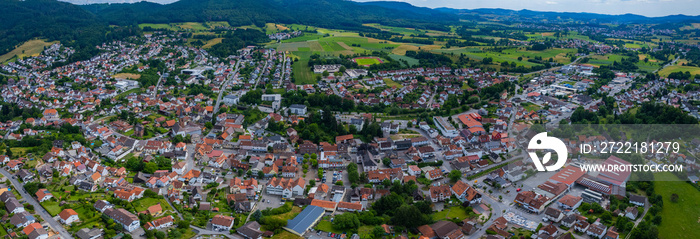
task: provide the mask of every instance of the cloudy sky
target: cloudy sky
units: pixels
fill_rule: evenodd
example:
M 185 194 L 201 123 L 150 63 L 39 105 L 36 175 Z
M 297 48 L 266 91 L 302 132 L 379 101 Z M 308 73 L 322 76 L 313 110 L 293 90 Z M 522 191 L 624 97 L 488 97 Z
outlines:
M 490 8 L 500 8 L 518 10 L 525 9 L 541 11 L 572 12 L 587 12 L 609 14 L 623 14 L 630 13 L 654 17 L 679 14 L 692 15 L 700 15 L 700 0 L 393 0 L 398 1 L 407 2 L 417 6 L 434 8 L 439 7 L 445 7 L 461 9 Z M 373 0 L 354 0 L 362 2 L 371 1 Z

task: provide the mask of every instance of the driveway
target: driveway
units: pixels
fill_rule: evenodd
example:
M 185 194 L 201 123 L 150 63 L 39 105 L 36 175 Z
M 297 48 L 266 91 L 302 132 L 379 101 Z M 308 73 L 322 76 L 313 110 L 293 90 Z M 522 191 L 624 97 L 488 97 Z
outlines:
M 73 238 L 70 233 L 67 232 L 60 223 L 55 220 L 39 203 L 32 195 L 30 195 L 24 190 L 23 185 L 14 178 L 12 177 L 14 176 L 4 169 L 0 169 L 0 173 L 2 173 L 5 177 L 9 179 L 12 184 L 15 188 L 25 200 L 28 203 L 34 206 L 36 214 L 38 214 L 44 221 L 48 222 L 51 228 L 55 231 L 59 233 L 62 238 Z

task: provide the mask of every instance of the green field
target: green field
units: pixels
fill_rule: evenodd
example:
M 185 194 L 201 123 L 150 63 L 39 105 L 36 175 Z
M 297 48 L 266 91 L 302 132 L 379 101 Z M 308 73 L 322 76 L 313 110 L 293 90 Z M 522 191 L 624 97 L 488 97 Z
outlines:
M 316 82 L 315 76 L 308 66 L 308 61 L 312 53 L 308 51 L 304 52 L 298 51 L 293 53 L 296 57 L 300 57 L 298 61 L 293 62 L 292 67 L 292 74 L 294 81 L 295 79 L 295 84 L 299 85 L 308 84 L 315 84 Z
M 341 230 L 337 230 L 332 227 L 332 223 L 331 222 L 326 220 L 321 220 L 323 221 L 319 221 L 315 228 L 315 229 L 320 230 L 327 233 L 328 232 L 337 233 L 335 234 L 342 233 L 342 231 Z
M 536 57 L 541 57 L 544 62 L 551 58 L 556 62 L 563 64 L 570 63 L 570 58 L 565 56 L 568 54 L 573 54 L 577 51 L 574 49 L 562 49 L 558 48 L 548 49 L 541 51 L 531 51 L 524 48 L 512 48 L 496 52 L 490 51 L 486 48 L 476 47 L 463 47 L 459 48 L 439 49 L 431 50 L 434 52 L 450 55 L 456 55 L 463 54 L 468 57 L 477 60 L 481 60 L 488 57 L 492 58 L 495 63 L 508 62 L 514 62 L 516 65 L 530 67 L 540 65 L 540 64 L 527 61 L 529 59 L 533 59 Z M 518 57 L 522 57 L 522 60 L 518 61 Z
M 354 58 L 355 62 L 359 65 L 363 65 L 361 66 L 368 65 L 381 64 L 380 60 L 377 58 Z
M 381 25 L 379 24 L 362 24 L 365 26 L 373 27 L 381 30 L 404 35 L 404 36 L 417 35 L 421 35 L 423 34 L 431 36 L 444 36 L 455 35 L 454 33 L 441 31 L 431 30 L 421 30 L 413 28 L 394 27 Z
M 145 27 L 150 27 L 154 29 L 166 29 L 170 30 L 175 31 L 179 30 L 180 28 L 173 24 L 157 24 L 147 23 L 138 24 L 140 25 L 138 26 L 142 29 Z
M 164 212 L 167 211 L 173 211 L 173 210 L 170 206 L 165 200 L 166 199 L 150 198 L 141 198 L 143 199 L 136 200 L 132 202 L 132 206 L 133 205 L 136 212 L 146 211 L 149 207 L 158 204 L 159 202 Z
M 219 21 L 215 22 L 208 22 L 204 23 L 198 22 L 187 22 L 164 24 L 143 23 L 138 25 L 142 29 L 145 27 L 150 27 L 154 29 L 165 29 L 173 31 L 205 31 L 213 29 L 217 27 L 229 27 L 228 22 L 223 21 Z
M 663 220 L 659 228 L 659 235 L 664 238 L 700 238 L 700 192 L 687 182 L 681 181 L 674 175 L 670 173 L 656 173 L 655 178 L 656 182 L 654 187 L 657 194 L 662 195 L 663 199 L 663 208 L 660 214 Z M 678 202 L 675 203 L 670 201 L 671 194 L 677 193 L 679 196 Z
M 395 60 L 399 60 L 400 61 L 405 60 L 408 65 L 407 66 L 407 67 L 414 66 L 419 64 L 419 60 L 414 58 L 402 55 L 392 54 L 390 54 L 389 57 Z
M 42 202 L 41 204 L 51 216 L 55 216 L 62 211 L 59 205 L 59 202 L 53 201 L 44 201 L 46 202 Z
M 665 77 L 674 72 L 686 72 L 686 71 L 690 72 L 691 76 L 693 76 L 697 74 L 700 74 L 700 67 L 686 66 L 672 65 L 674 66 L 670 66 L 666 67 L 658 72 L 659 75 Z
M 465 219 L 469 216 L 469 212 L 466 211 L 463 207 L 459 206 L 454 206 L 452 207 L 446 208 L 439 212 L 434 213 L 432 216 L 433 220 L 437 221 L 441 220 L 450 219 L 457 219 L 461 220 Z
M 396 82 L 389 78 L 384 78 L 383 80 L 386 85 L 391 88 L 391 87 L 396 86 L 397 88 L 401 88 L 402 86 L 401 84 Z

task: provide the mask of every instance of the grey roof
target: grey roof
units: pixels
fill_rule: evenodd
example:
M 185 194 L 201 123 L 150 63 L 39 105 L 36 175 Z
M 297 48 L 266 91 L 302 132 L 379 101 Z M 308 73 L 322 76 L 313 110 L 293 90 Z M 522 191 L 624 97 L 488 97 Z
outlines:
M 76 234 L 77 237 L 81 239 L 87 239 L 100 236 L 102 233 L 102 229 L 96 228 L 90 229 L 86 228 L 82 228 L 84 229 L 80 229 Z
M 290 230 L 295 232 L 300 235 L 310 228 L 325 212 L 324 208 L 309 205 L 301 213 L 297 215 L 294 219 L 288 220 L 287 227 Z
M 237 232 L 242 235 L 246 238 L 251 239 L 255 239 L 259 238 L 262 234 L 262 232 L 258 229 L 260 229 L 260 225 L 257 221 L 252 221 L 247 223 L 241 227 L 237 229 Z
M 297 104 L 291 104 L 289 108 L 304 109 L 308 108 L 305 105 Z
M 10 223 L 14 225 L 20 225 L 30 221 L 35 221 L 35 218 L 29 213 L 25 211 L 16 214 L 10 218 Z
M 41 227 L 34 230 L 28 235 L 30 239 L 34 239 L 39 238 L 45 235 L 48 235 L 48 232 L 42 227 Z

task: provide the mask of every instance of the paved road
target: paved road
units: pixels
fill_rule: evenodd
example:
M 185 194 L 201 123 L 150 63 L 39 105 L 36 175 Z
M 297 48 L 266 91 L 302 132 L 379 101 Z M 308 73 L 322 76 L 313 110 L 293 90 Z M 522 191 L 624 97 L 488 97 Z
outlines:
M 647 199 L 647 201 L 644 208 L 644 212 L 639 216 L 638 217 L 634 224 L 634 226 L 631 230 L 630 228 L 630 232 L 634 230 L 643 219 L 648 211 L 651 205 Z M 628 233 L 625 239 L 629 239 L 632 234 L 633 233 Z
M 253 86 L 253 90 L 255 90 L 260 81 L 263 76 L 264 74 L 265 76 L 266 69 L 268 65 L 268 61 L 266 60 L 264 65 L 261 69 L 261 70 L 260 74 L 256 77 L 256 80 Z
M 196 230 L 199 233 L 196 235 L 220 235 L 224 236 L 228 238 L 235 239 L 243 239 L 243 237 L 239 235 L 235 234 L 232 234 L 228 231 L 221 232 L 205 229 L 190 225 L 191 228 Z
M 10 181 L 15 188 L 25 200 L 27 202 L 35 208 L 35 212 L 45 221 L 49 223 L 50 226 L 53 230 L 58 232 L 61 238 L 73 238 L 70 233 L 67 232 L 60 223 L 55 220 L 39 203 L 33 196 L 28 194 L 24 189 L 21 183 L 16 180 L 9 172 L 4 169 L 0 169 L 0 173 L 10 180 Z
M 156 86 L 154 89 L 152 97 L 155 98 L 157 95 L 158 89 L 162 81 L 162 80 L 164 73 L 162 74 L 160 74 L 160 76 Z
M 225 87 L 228 82 L 229 82 L 230 78 L 234 77 L 238 72 L 239 70 L 240 61 L 241 60 L 237 61 L 234 68 L 236 69 L 222 82 L 222 83 L 219 88 L 219 93 L 216 104 L 214 108 L 213 115 L 216 115 L 218 112 L 222 97 L 223 97 L 223 92 L 225 91 Z
M 674 60 L 658 69 L 651 73 L 656 73 L 660 70 L 664 69 L 666 67 L 674 65 L 680 58 L 680 56 L 679 56 L 674 59 Z

